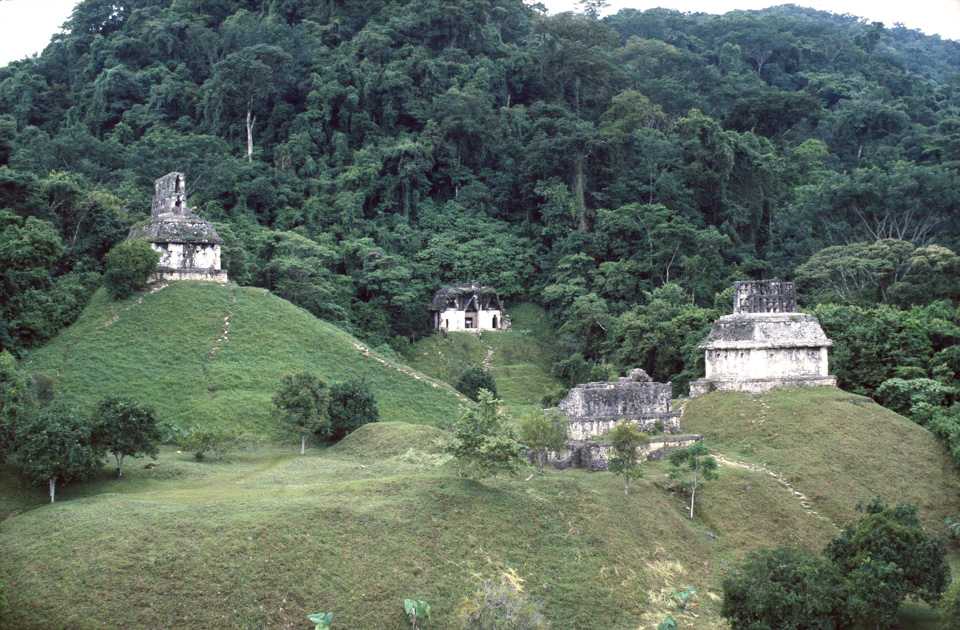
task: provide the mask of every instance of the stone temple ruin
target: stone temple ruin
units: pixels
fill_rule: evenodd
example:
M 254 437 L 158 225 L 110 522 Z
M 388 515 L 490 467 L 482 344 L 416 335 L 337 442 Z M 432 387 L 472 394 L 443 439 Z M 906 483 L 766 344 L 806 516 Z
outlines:
M 151 281 L 172 280 L 200 280 L 227 283 L 227 273 L 221 269 L 220 246 L 223 242 L 210 222 L 200 218 L 188 206 L 183 173 L 172 172 L 155 181 L 155 193 L 149 219 L 131 229 L 127 239 L 146 238 L 153 249 L 161 254 L 157 274 Z
M 431 328 L 435 331 L 463 331 L 506 330 L 510 329 L 510 318 L 504 312 L 496 292 L 492 287 L 480 285 L 477 281 L 450 286 L 440 290 L 435 295 L 430 309 L 431 315 Z
M 834 343 L 828 339 L 814 316 L 798 312 L 794 284 L 775 279 L 767 281 L 747 281 L 735 283 L 733 314 L 724 316 L 715 322 L 707 339 L 700 347 L 706 351 L 706 377 L 693 382 L 690 387 L 691 398 L 716 390 L 733 390 L 757 394 L 782 386 L 836 385 L 836 378 L 828 375 L 828 348 Z
M 671 383 L 655 383 L 642 369 L 635 369 L 626 377 L 610 382 L 597 382 L 578 385 L 571 389 L 567 397 L 556 408 L 569 421 L 567 449 L 563 452 L 555 454 L 550 458 L 556 468 L 580 467 L 595 471 L 607 470 L 611 444 L 602 437 L 622 421 L 635 422 L 643 431 L 650 433 L 658 429 L 665 435 L 654 436 L 645 448 L 645 457 L 656 460 L 674 449 L 690 445 L 703 437 L 699 435 L 680 435 L 679 413 L 671 410 Z

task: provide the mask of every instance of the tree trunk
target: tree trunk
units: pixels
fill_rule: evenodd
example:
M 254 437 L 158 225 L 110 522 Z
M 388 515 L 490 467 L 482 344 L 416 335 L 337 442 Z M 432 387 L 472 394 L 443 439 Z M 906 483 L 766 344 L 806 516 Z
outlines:
M 693 519 L 694 511 L 695 495 L 696 487 L 694 484 L 691 488 L 691 496 L 690 513 L 689 517 L 691 520 Z
M 117 462 L 118 478 L 122 478 L 122 467 L 124 456 L 122 452 L 120 453 L 115 453 L 115 458 Z
M 248 162 L 252 162 L 253 144 L 253 130 L 256 120 L 256 116 L 252 114 L 252 99 L 248 102 L 248 106 L 246 120 L 247 144 Z
M 495 489 L 498 489 L 498 476 L 495 474 L 494 473 Z
M 624 481 L 624 488 L 625 496 L 629 496 L 628 495 L 629 477 L 625 476 Z
M 305 449 L 306 435 L 302 433 L 301 448 L 301 455 L 305 455 Z
M 51 503 L 54 503 L 55 497 L 56 476 L 49 479 L 49 492 Z

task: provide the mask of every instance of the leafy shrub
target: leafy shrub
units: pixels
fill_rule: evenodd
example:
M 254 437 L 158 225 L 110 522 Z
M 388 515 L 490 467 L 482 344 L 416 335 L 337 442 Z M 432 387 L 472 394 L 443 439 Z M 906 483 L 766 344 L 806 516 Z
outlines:
M 330 423 L 329 431 L 331 439 L 339 440 L 355 430 L 366 424 L 379 421 L 379 413 L 375 397 L 369 387 L 361 380 L 349 380 L 331 385 L 329 397 L 328 412 Z
M 952 396 L 956 394 L 955 390 L 935 380 L 927 378 L 914 378 L 910 379 L 892 378 L 883 382 L 877 390 L 877 395 L 882 405 L 923 425 L 929 420 L 933 408 L 947 405 Z
M 960 581 L 954 581 L 944 594 L 939 606 L 940 615 L 942 620 L 941 627 L 944 630 L 960 630 Z
M 550 451 L 557 452 L 562 451 L 567 442 L 569 425 L 566 419 L 556 410 L 549 410 L 535 409 L 525 414 L 519 422 L 520 438 L 523 444 L 534 451 L 537 464 L 542 473 L 546 453 Z
M 721 615 L 728 620 L 733 629 L 761 630 L 839 628 L 849 627 L 853 621 L 845 611 L 846 592 L 841 579 L 832 565 L 817 557 L 793 548 L 759 549 L 748 555 L 744 564 L 732 575 L 722 581 L 723 601 Z
M 195 450 L 195 457 L 198 461 L 202 461 L 206 452 L 211 452 L 219 462 L 225 452 L 233 448 L 238 447 L 254 440 L 253 436 L 243 433 L 239 426 L 231 429 L 198 425 L 194 426 L 188 429 L 184 430 L 179 441 L 181 446 L 185 450 Z
M 458 626 L 464 630 L 544 630 L 549 627 L 541 611 L 541 606 L 527 597 L 522 590 L 522 580 L 517 579 L 512 573 L 507 573 L 498 580 L 483 580 L 475 594 L 462 602 L 457 612 Z
M 120 242 L 105 257 L 104 285 L 111 296 L 118 300 L 128 297 L 141 288 L 156 271 L 160 258 L 160 254 L 151 248 L 150 244 L 144 239 L 135 239 Z
M 478 397 L 479 405 L 469 408 L 463 406 L 453 429 L 454 440 L 447 450 L 455 459 L 461 474 L 476 479 L 481 479 L 492 475 L 497 488 L 498 475 L 502 473 L 515 474 L 525 463 L 523 456 L 525 449 L 519 442 L 516 430 L 500 412 L 501 401 L 495 398 L 489 391 L 482 389 Z
M 935 604 L 950 582 L 950 571 L 945 559 L 945 542 L 941 539 L 928 537 L 918 518 L 916 506 L 908 504 L 890 506 L 877 497 L 868 504 L 856 506 L 866 514 L 859 522 L 845 525 L 841 533 L 830 542 L 824 552 L 849 583 L 853 597 L 860 603 L 862 614 L 877 618 L 877 625 L 889 625 L 897 616 L 903 600 L 908 597 Z
M 485 389 L 491 393 L 496 399 L 497 393 L 495 380 L 492 374 L 479 366 L 474 366 L 462 374 L 455 387 L 458 391 L 471 400 L 477 401 L 480 389 Z

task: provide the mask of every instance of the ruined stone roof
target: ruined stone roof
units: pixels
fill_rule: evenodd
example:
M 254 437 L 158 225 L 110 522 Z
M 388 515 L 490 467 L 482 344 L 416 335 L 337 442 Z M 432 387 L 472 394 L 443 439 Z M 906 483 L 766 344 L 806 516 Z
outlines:
M 715 321 L 706 341 L 698 346 L 702 349 L 796 348 L 819 347 L 830 347 L 834 343 L 827 338 L 818 321 L 813 315 L 802 313 L 738 313 L 724 316 Z
M 746 313 L 792 313 L 797 312 L 797 301 L 794 283 L 781 281 L 777 277 L 771 280 L 749 281 L 739 281 L 734 283 L 735 291 L 733 309 L 733 314 Z
M 494 287 L 482 285 L 474 281 L 449 286 L 437 291 L 434 296 L 430 309 L 439 311 L 451 309 L 466 311 L 489 310 L 503 310 Z
M 671 410 L 671 383 L 654 383 L 642 369 L 631 370 L 630 376 L 607 382 L 595 382 L 580 384 L 572 388 L 565 399 L 558 404 L 558 408 L 567 419 L 573 421 L 623 419 L 631 420 L 646 417 L 660 417 L 667 418 L 679 415 Z
M 155 243 L 208 243 L 219 244 L 223 243 L 211 222 L 204 220 L 194 213 L 188 206 L 183 173 L 171 172 L 155 181 L 155 193 L 151 208 L 151 215 L 149 219 L 131 228 L 128 239 L 143 238 Z

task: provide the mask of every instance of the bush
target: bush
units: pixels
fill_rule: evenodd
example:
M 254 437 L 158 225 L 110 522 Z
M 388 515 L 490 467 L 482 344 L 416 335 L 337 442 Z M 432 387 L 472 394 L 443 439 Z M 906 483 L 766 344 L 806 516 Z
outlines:
M 882 405 L 923 425 L 929 420 L 930 412 L 933 408 L 947 405 L 956 392 L 950 387 L 946 386 L 938 381 L 926 378 L 914 378 L 910 379 L 892 378 L 883 382 L 877 390 L 877 395 Z
M 840 628 L 851 627 L 853 619 L 844 611 L 846 595 L 840 577 L 830 563 L 793 548 L 779 548 L 774 550 L 762 549 L 749 554 L 743 566 L 722 582 L 723 600 L 721 615 L 729 621 L 732 629 L 769 630 Z
M 475 366 L 462 374 L 457 383 L 455 388 L 470 400 L 477 401 L 480 389 L 487 389 L 495 398 L 498 396 L 494 376 L 480 366 Z
M 339 440 L 365 424 L 379 422 L 379 414 L 375 398 L 367 385 L 362 380 L 348 380 L 331 386 L 329 395 L 328 412 L 330 423 L 329 431 L 331 439 Z
M 463 406 L 453 429 L 454 440 L 447 450 L 455 459 L 458 469 L 465 476 L 478 480 L 493 475 L 496 487 L 499 473 L 514 474 L 526 463 L 523 456 L 525 447 L 518 442 L 517 431 L 500 412 L 501 401 L 485 390 L 480 390 L 478 405 L 468 408 Z
M 909 597 L 932 604 L 937 602 L 950 582 L 950 572 L 945 559 L 945 544 L 942 539 L 928 537 L 918 518 L 916 506 L 908 504 L 890 506 L 877 497 L 865 506 L 856 506 L 866 514 L 859 522 L 845 525 L 841 533 L 828 544 L 824 555 L 834 562 L 840 572 L 849 583 L 853 602 L 865 615 L 875 618 L 878 626 L 889 626 L 898 615 L 903 600 Z
M 155 274 L 160 258 L 160 254 L 151 248 L 150 244 L 145 239 L 124 240 L 113 248 L 105 257 L 104 285 L 111 296 L 118 300 L 128 297 L 147 283 L 151 275 Z
M 939 609 L 942 621 L 941 627 L 945 630 L 960 630 L 960 581 L 954 581 L 944 595 L 939 606 Z
M 534 451 L 537 464 L 542 474 L 546 452 L 560 452 L 567 444 L 569 423 L 557 410 L 550 410 L 534 409 L 523 416 L 519 422 L 520 438 L 523 444 Z
M 511 573 L 501 577 L 500 581 L 484 580 L 472 598 L 465 599 L 458 609 L 457 616 L 460 628 L 464 630 L 544 630 L 549 627 L 542 613 L 540 605 L 530 600 L 522 591 L 521 581 Z

